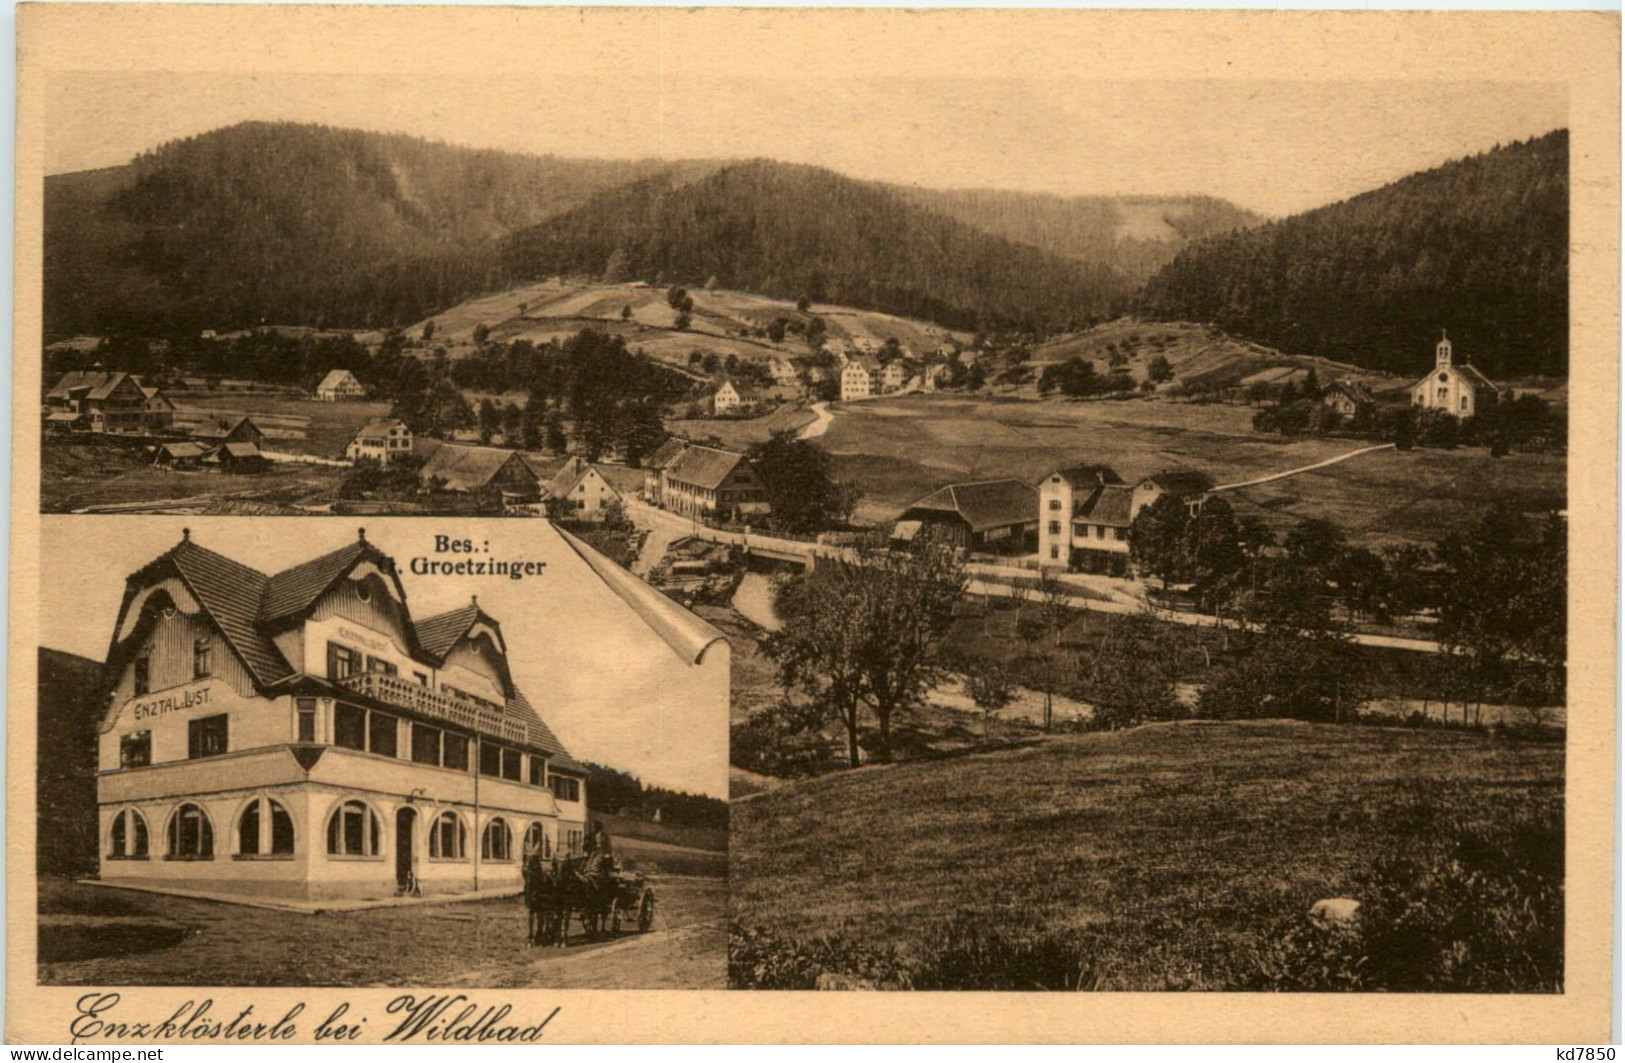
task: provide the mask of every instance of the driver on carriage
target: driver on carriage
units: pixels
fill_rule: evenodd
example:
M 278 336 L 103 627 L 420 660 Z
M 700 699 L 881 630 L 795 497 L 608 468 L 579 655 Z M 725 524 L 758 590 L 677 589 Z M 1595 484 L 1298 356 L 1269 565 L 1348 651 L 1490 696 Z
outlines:
M 600 822 L 595 820 L 590 825 L 583 849 L 586 858 L 585 877 L 598 882 L 605 882 L 611 877 L 615 869 L 610 838 Z

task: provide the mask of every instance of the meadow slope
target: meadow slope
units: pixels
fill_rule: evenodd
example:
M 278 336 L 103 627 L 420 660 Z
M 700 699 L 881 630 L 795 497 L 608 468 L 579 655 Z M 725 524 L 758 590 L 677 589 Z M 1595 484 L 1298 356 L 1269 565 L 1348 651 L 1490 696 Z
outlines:
M 1255 958 L 1269 954 L 1282 926 L 1299 925 L 1316 899 L 1341 896 L 1371 899 L 1369 879 L 1387 858 L 1448 849 L 1469 834 L 1533 815 L 1560 824 L 1564 778 L 1561 744 L 1510 742 L 1476 734 L 1261 721 L 1148 725 L 1125 732 L 1064 736 L 1001 752 L 846 772 L 777 787 L 734 805 L 730 889 L 733 924 L 808 942 L 829 934 L 926 965 L 945 939 L 1012 941 L 1073 949 L 1097 989 L 1233 988 L 1251 983 Z

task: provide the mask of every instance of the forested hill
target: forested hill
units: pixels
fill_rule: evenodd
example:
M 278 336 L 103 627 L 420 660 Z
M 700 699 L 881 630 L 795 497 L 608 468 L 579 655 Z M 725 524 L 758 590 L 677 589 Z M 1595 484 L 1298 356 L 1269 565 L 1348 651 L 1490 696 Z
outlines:
M 972 328 L 1002 325 L 1062 326 L 1105 313 L 1114 301 L 1133 293 L 1133 282 L 1103 263 L 1073 260 L 975 228 L 942 212 L 924 208 L 895 189 L 854 180 L 823 169 L 763 160 L 727 166 L 700 180 L 680 185 L 663 176 L 599 194 L 586 204 L 513 237 L 506 259 L 515 277 L 577 272 L 616 272 L 658 283 L 701 283 L 714 275 L 722 286 L 793 298 L 806 294 L 813 299 L 928 319 L 951 327 Z
M 1113 268 L 1138 284 L 1168 262 L 1192 240 L 1260 224 L 1264 217 L 1221 199 L 1205 196 L 1066 196 L 987 189 L 944 190 L 894 186 L 908 201 L 944 213 L 985 232 L 1032 245 L 1056 255 Z
M 47 335 L 113 331 L 180 331 L 270 322 L 357 327 L 395 323 L 428 314 L 498 279 L 496 248 L 502 237 L 581 204 L 603 189 L 660 174 L 675 182 L 715 169 L 716 163 L 576 160 L 462 148 L 407 136 L 286 123 L 250 122 L 169 143 L 121 167 L 50 177 L 45 184 L 45 313 Z
M 1144 317 L 1205 321 L 1281 349 L 1409 374 L 1427 367 L 1440 329 L 1448 329 L 1457 350 L 1493 376 L 1565 375 L 1568 361 L 1568 133 L 1560 130 L 1415 174 L 1352 199 L 1259 227 L 1195 242 L 1149 280 L 1139 303 Z

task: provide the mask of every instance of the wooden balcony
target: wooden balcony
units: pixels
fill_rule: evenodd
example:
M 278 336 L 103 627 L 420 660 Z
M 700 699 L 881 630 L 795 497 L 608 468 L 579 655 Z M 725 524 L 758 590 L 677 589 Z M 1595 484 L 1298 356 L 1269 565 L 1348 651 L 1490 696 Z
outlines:
M 539 745 L 527 722 L 513 717 L 493 705 L 438 693 L 416 682 L 380 672 L 362 672 L 337 681 L 338 685 L 364 697 L 420 715 L 443 720 L 478 733 L 520 744 Z

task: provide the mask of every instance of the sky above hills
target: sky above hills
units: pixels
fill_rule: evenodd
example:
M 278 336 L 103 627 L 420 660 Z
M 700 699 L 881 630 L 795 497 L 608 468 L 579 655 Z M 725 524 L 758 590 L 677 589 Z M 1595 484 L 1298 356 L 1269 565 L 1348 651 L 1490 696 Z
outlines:
M 1050 77 L 1022 79 L 948 71 L 856 77 L 799 77 L 793 67 L 772 78 L 714 78 L 666 69 L 593 76 L 482 79 L 469 74 L 368 75 L 93 72 L 53 75 L 46 119 L 45 172 L 60 173 L 119 164 L 163 142 L 247 120 L 289 120 L 410 134 L 471 146 L 578 157 L 769 158 L 825 166 L 854 177 L 942 188 L 980 187 L 1063 194 L 1209 194 L 1270 215 L 1284 215 L 1343 199 L 1423 168 L 1566 125 L 1567 101 L 1563 86 L 1476 81 L 1097 81 Z

